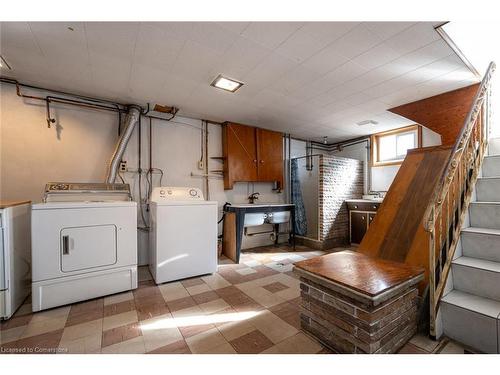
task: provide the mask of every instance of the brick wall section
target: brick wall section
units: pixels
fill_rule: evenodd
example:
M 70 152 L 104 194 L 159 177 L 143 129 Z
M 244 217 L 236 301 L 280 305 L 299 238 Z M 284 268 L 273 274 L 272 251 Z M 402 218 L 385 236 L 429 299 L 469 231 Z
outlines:
M 308 279 L 301 278 L 301 292 L 302 300 L 301 327 L 333 350 L 342 353 L 395 353 L 416 333 L 418 292 L 415 286 L 409 287 L 390 299 L 377 306 L 360 302 L 324 287 Z
M 319 213 L 320 241 L 329 243 L 331 247 L 348 244 L 349 240 L 349 220 L 347 207 L 345 203 L 345 199 L 357 199 L 362 198 L 364 177 L 363 174 L 363 162 L 358 160 L 340 157 L 321 155 L 319 159 Z

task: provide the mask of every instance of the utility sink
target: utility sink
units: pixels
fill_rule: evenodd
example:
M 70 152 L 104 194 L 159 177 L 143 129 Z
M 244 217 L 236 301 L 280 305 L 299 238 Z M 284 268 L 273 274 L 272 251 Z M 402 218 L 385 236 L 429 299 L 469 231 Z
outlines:
M 264 224 L 267 217 L 268 216 L 264 213 L 246 213 L 245 216 L 244 223 L 244 227 L 253 226 L 258 226 Z

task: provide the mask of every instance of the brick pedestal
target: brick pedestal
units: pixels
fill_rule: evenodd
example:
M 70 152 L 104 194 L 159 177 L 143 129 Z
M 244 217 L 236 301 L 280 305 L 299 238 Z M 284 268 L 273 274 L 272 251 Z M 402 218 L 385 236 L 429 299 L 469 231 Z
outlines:
M 301 327 L 334 351 L 342 353 L 393 353 L 400 349 L 416 332 L 418 295 L 417 284 L 423 277 L 421 269 L 409 273 L 400 280 L 392 282 L 389 287 L 381 288 L 380 292 L 375 294 L 366 290 L 362 291 L 356 283 L 363 279 L 359 269 L 348 269 L 353 264 L 345 264 L 344 272 L 336 281 L 333 274 L 323 267 L 307 269 L 307 261 L 296 263 L 295 271 L 301 276 L 301 292 L 302 300 Z M 365 283 L 378 287 L 373 277 L 381 276 L 381 285 L 385 284 L 383 270 L 377 268 L 376 261 L 372 266 L 371 272 L 366 272 Z M 358 260 L 366 261 L 367 256 L 350 252 L 341 252 L 351 255 L 350 262 Z M 357 274 L 350 286 L 348 275 L 350 271 Z M 398 266 L 391 262 L 382 262 L 386 265 Z M 339 256 L 337 263 L 344 262 Z M 325 257 L 334 257 L 334 253 Z

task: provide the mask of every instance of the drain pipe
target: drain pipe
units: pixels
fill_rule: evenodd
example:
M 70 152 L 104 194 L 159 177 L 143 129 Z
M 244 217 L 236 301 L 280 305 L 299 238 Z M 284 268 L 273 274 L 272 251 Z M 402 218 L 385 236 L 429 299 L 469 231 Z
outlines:
M 123 131 L 117 143 L 108 167 L 106 178 L 106 182 L 111 184 L 115 182 L 116 177 L 120 162 L 123 156 L 124 152 L 131 137 L 136 124 L 138 123 L 141 113 L 141 108 L 136 106 L 131 106 L 127 115 Z

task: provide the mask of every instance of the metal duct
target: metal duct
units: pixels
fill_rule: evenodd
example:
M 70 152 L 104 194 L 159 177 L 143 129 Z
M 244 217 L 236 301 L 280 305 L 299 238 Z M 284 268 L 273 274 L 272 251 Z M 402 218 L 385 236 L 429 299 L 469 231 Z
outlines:
M 119 165 L 136 124 L 138 121 L 142 111 L 137 107 L 131 107 L 129 111 L 125 120 L 125 126 L 123 131 L 118 141 L 109 164 L 106 179 L 106 183 L 114 183 L 118 171 Z

